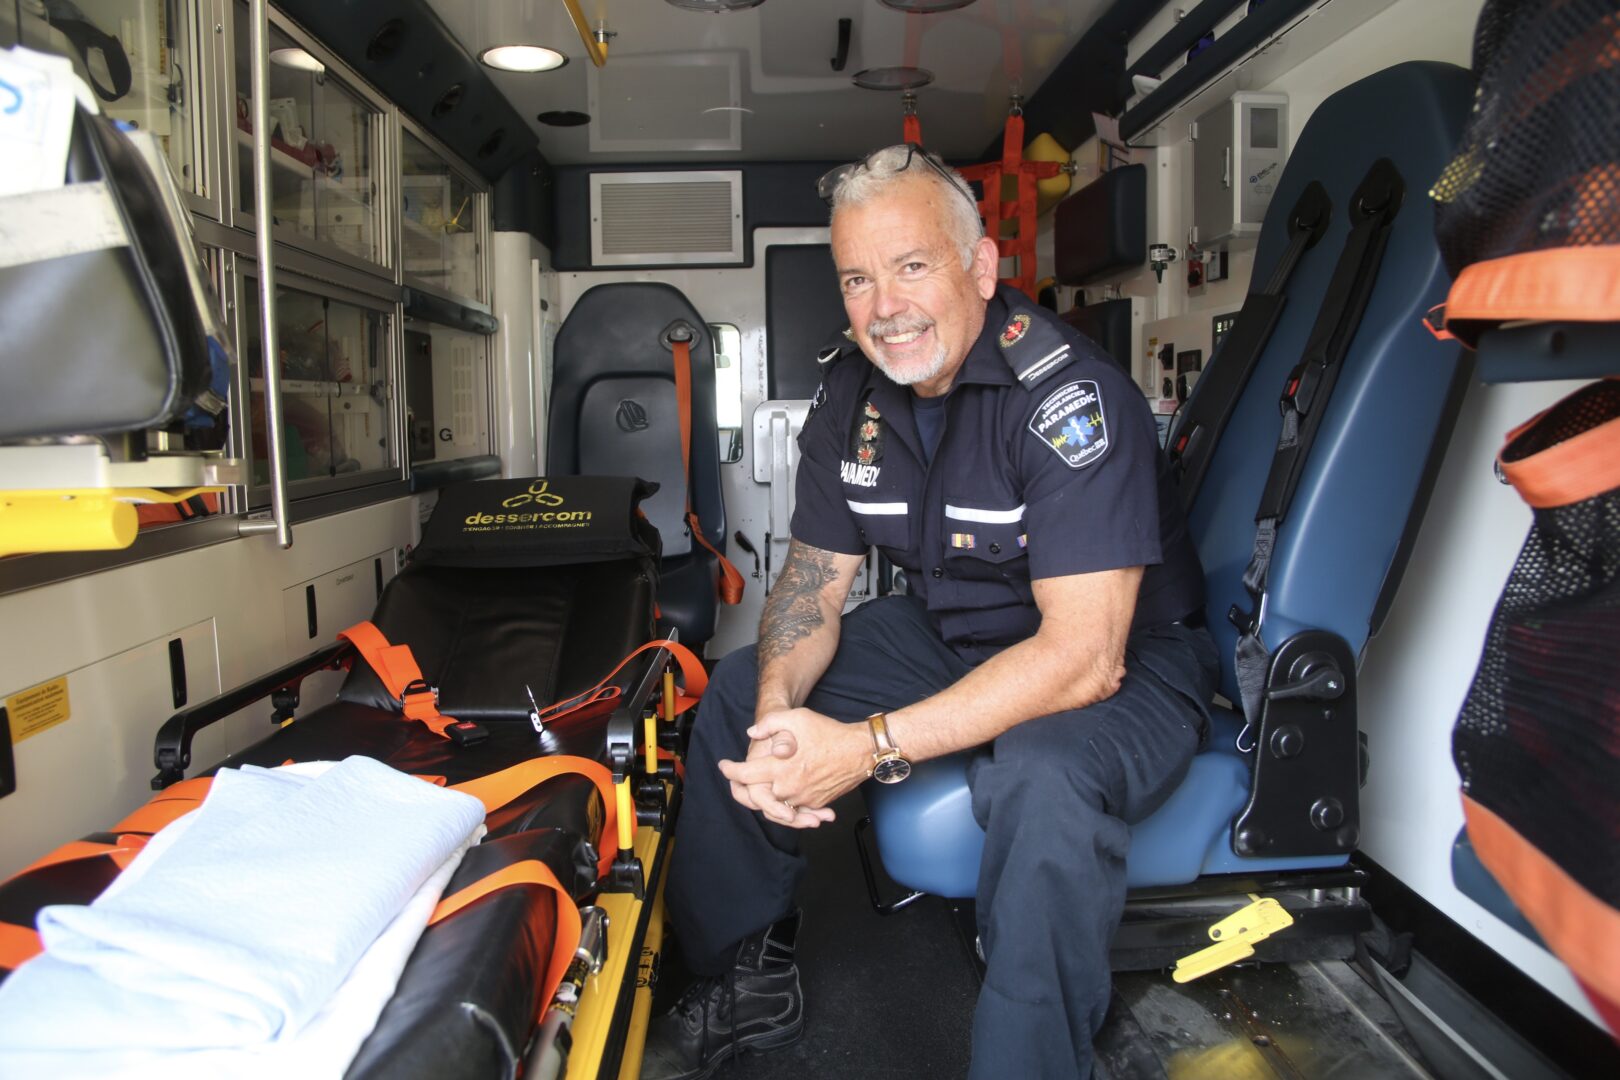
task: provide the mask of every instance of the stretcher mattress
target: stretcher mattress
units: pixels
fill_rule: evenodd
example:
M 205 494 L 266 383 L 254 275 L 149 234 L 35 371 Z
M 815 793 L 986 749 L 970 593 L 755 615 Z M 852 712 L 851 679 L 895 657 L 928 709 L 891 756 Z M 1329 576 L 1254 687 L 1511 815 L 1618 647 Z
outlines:
M 440 688 L 441 712 L 477 721 L 490 733 L 484 742 L 464 747 L 401 715 L 398 704 L 364 663 L 356 660 L 335 701 L 314 710 L 223 764 L 271 766 L 363 755 L 433 782 L 456 785 L 541 756 L 570 755 L 606 763 L 606 730 L 614 699 L 583 707 L 536 732 L 528 719 L 529 690 L 542 705 L 591 689 L 653 632 L 655 573 L 649 558 L 634 557 L 596 563 L 487 569 L 437 564 L 413 565 L 389 584 L 373 620 L 390 642 L 409 644 L 427 682 Z M 349 1077 L 515 1076 L 545 1002 L 539 1001 L 557 930 L 557 894 L 547 888 L 518 886 L 497 890 L 426 929 L 404 970 L 395 995 L 347 1071 Z M 487 839 L 469 852 L 445 891 L 448 896 L 515 862 L 543 861 L 578 902 L 595 892 L 606 809 L 594 782 L 578 774 L 546 779 L 487 815 Z M 40 867 L 0 884 L 0 922 L 31 928 L 39 909 L 50 904 L 87 903 L 101 893 L 120 871 L 111 856 L 96 856 Z M 114 844 L 118 835 L 104 832 L 85 839 Z

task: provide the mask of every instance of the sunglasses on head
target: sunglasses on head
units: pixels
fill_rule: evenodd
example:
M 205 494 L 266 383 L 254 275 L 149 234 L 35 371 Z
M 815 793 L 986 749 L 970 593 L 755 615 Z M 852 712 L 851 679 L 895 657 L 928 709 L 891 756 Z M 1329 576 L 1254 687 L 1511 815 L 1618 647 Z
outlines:
M 930 152 L 917 143 L 907 142 L 907 156 L 896 172 L 903 172 L 909 169 L 913 158 L 919 158 L 950 187 L 970 202 L 977 217 L 978 205 L 971 195 L 963 190 L 957 178 Z M 839 166 L 822 175 L 817 182 L 817 195 L 830 204 L 837 189 L 848 178 L 870 167 L 872 160 L 881 150 L 858 161 Z

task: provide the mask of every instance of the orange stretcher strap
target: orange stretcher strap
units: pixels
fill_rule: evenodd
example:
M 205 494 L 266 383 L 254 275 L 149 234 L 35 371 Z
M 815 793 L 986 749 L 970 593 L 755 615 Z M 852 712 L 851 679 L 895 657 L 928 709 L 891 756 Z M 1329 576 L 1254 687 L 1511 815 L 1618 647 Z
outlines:
M 581 775 L 592 781 L 603 799 L 604 819 L 598 864 L 598 876 L 604 876 L 619 852 L 616 803 L 612 774 L 607 767 L 593 760 L 570 756 L 550 756 L 531 759 L 497 772 L 452 786 L 451 789 L 472 795 L 485 805 L 488 814 L 510 803 L 542 782 L 563 775 Z
M 121 871 L 125 869 L 147 842 L 147 835 L 119 835 L 116 842 L 111 844 L 92 841 L 73 841 L 63 845 L 32 863 L 16 876 L 20 877 L 50 866 L 101 856 L 109 856 Z
M 163 790 L 114 826 L 113 833 L 155 834 L 173 821 L 201 805 L 211 786 L 212 777 L 198 777 L 178 782 Z
M 1462 796 L 1468 834 L 1483 865 L 1497 879 L 1552 950 L 1581 980 L 1611 1001 L 1620 1000 L 1620 912 L 1589 891 L 1500 817 L 1468 796 Z
M 0 922 L 0 969 L 13 970 L 43 951 L 43 946 L 38 934 L 33 928 Z
M 1543 509 L 1565 506 L 1593 498 L 1620 486 L 1620 417 L 1597 425 L 1537 452 L 1514 461 L 1505 461 L 1499 453 L 1498 462 L 1504 476 L 1532 508 Z M 1561 401 L 1509 432 L 1504 442 L 1504 453 L 1522 435 L 1543 421 L 1550 411 L 1564 405 Z
M 608 685 L 636 656 L 653 649 L 666 648 L 674 657 L 684 680 L 683 690 L 676 695 L 676 713 L 694 707 L 706 688 L 707 674 L 701 660 L 686 646 L 666 640 L 655 640 L 642 645 L 624 657 L 616 667 L 596 685 L 586 691 L 538 710 L 538 716 L 542 723 L 551 723 L 589 704 L 617 696 L 619 692 L 618 687 Z
M 697 543 L 716 557 L 720 568 L 721 577 L 717 587 L 720 599 L 726 604 L 735 605 L 741 602 L 745 586 L 744 580 L 735 567 L 703 534 L 691 505 L 691 477 L 692 379 L 690 342 L 673 341 L 673 360 L 684 476 L 686 480 L 686 521 Z
M 439 713 L 435 692 L 425 681 L 408 645 L 392 645 L 370 621 L 363 621 L 339 633 L 338 637 L 352 643 L 377 675 L 390 694 L 401 701 L 404 715 L 409 720 L 421 722 L 441 738 L 450 738 L 445 729 L 459 721 Z
M 502 889 L 524 885 L 537 885 L 553 890 L 556 901 L 556 933 L 541 996 L 542 1015 L 549 1005 L 579 946 L 582 928 L 581 917 L 572 897 L 546 865 L 538 860 L 525 860 L 508 866 L 473 883 L 442 900 L 430 917 L 428 925 L 433 925 L 479 899 Z

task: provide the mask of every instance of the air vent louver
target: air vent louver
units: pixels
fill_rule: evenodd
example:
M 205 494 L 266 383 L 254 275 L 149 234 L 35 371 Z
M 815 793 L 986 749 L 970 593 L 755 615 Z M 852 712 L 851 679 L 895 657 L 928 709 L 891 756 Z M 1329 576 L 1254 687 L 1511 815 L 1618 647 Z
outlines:
M 741 172 L 735 171 L 716 172 L 624 173 L 593 174 L 591 178 L 592 258 L 593 265 L 742 264 Z

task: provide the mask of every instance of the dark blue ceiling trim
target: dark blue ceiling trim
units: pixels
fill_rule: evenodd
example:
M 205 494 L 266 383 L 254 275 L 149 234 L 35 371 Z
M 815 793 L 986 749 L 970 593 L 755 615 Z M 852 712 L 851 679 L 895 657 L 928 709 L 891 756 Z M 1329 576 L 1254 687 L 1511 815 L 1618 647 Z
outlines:
M 1120 133 L 1125 140 L 1130 140 L 1147 129 L 1244 55 L 1250 49 L 1292 20 L 1317 0 L 1268 0 L 1264 4 L 1252 6 L 1242 19 L 1135 105 L 1121 118 Z
M 1024 105 L 1026 133 L 1031 137 L 1046 132 L 1071 151 L 1095 133 L 1091 113 L 1116 114 L 1127 101 L 1120 88 L 1125 84 L 1126 50 L 1129 42 L 1169 0 L 1118 0 L 1093 24 Z M 981 155 L 981 160 L 1000 159 L 1002 138 L 998 134 Z

